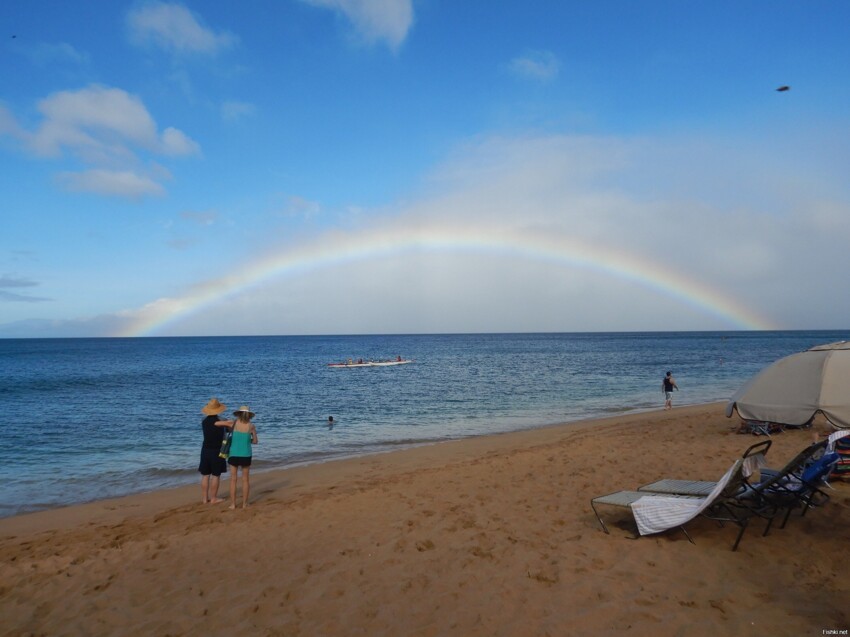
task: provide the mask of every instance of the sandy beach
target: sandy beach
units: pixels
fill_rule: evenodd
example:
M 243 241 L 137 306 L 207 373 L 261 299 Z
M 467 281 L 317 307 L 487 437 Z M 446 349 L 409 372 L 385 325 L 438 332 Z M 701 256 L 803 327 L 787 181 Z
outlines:
M 181 635 L 544 636 L 616 634 L 705 636 L 732 635 L 818 635 L 850 629 L 850 483 L 835 483 L 830 502 L 762 538 L 763 522 L 754 520 L 736 553 L 730 549 L 738 529 L 699 519 L 688 527 L 696 545 L 678 531 L 633 540 L 628 511 L 606 509 L 611 535 L 603 533 L 588 503 L 593 497 L 668 477 L 714 480 L 758 437 L 736 434 L 718 403 L 451 442 L 367 457 L 254 474 L 250 509 L 231 511 L 224 505 L 202 505 L 197 485 L 0 520 L 0 632 L 4 635 Z M 767 460 L 777 468 L 813 440 L 811 430 L 775 434 Z

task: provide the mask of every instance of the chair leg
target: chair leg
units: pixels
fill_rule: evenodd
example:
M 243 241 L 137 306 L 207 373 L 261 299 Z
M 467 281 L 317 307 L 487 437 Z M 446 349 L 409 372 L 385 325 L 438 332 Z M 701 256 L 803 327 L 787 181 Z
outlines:
M 786 513 L 785 515 L 782 523 L 780 527 L 780 529 L 784 529 L 790 516 L 792 509 L 791 505 L 786 509 Z M 803 514 L 805 514 L 806 506 L 804 506 L 804 510 Z
M 763 533 L 763 537 L 766 537 L 768 534 L 772 525 L 774 518 L 772 515 L 770 518 L 769 516 L 765 529 Z
M 591 506 L 595 514 L 603 529 L 606 534 L 610 534 L 609 530 L 600 516 L 597 510 L 593 501 L 591 501 Z
M 826 504 L 830 499 L 830 495 L 824 491 L 817 487 L 813 487 L 813 491 L 809 496 L 807 500 L 810 502 L 812 507 L 817 506 L 822 506 Z M 834 490 L 834 488 L 826 482 L 823 482 L 827 487 Z M 815 500 L 817 496 L 821 496 L 822 498 L 819 502 Z
M 747 519 L 744 519 L 739 522 L 740 528 L 739 532 L 733 545 L 732 550 L 734 552 L 736 551 L 747 527 L 748 521 Z

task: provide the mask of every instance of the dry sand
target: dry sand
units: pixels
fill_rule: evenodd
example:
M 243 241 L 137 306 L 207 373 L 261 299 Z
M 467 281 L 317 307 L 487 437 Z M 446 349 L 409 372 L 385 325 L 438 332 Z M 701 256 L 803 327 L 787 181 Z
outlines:
M 732 433 L 721 404 L 712 404 L 452 442 L 386 454 L 253 475 L 251 508 L 229 512 L 226 505 L 201 505 L 199 487 L 177 489 L 0 520 L 0 633 L 7 635 L 182 635 L 543 636 L 619 634 L 646 635 L 818 635 L 850 628 L 850 484 L 836 484 L 830 502 L 762 538 L 763 522 L 753 522 L 737 552 L 730 551 L 737 529 L 698 519 L 689 527 L 695 546 L 678 531 L 631 540 L 629 512 L 608 508 L 611 535 L 603 533 L 588 504 L 592 497 L 666 477 L 717 479 L 756 437 Z M 811 431 L 791 431 L 776 435 L 767 459 L 777 468 L 812 440 Z

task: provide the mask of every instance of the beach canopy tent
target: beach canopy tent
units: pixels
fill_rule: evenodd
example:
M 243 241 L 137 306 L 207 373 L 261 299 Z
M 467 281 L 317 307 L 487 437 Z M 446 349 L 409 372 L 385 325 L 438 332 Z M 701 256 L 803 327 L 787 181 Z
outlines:
M 808 424 L 819 410 L 836 427 L 850 428 L 850 342 L 842 341 L 814 347 L 808 350 L 782 358 L 765 368 L 740 388 L 730 400 L 726 408 L 726 416 L 730 418 L 736 409 L 741 419 L 799 426 Z

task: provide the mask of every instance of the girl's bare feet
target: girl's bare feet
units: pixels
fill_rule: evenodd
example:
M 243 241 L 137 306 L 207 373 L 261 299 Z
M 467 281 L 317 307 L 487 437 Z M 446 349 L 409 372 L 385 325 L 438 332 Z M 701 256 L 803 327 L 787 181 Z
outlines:
M 209 501 L 210 504 L 217 504 L 225 501 L 224 499 L 216 497 Z

